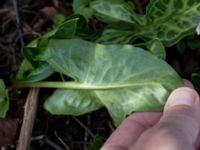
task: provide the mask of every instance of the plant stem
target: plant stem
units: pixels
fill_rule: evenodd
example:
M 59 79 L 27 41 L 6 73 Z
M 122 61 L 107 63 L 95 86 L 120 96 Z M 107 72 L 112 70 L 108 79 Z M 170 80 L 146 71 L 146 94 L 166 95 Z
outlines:
M 119 83 L 115 84 L 109 83 L 103 83 L 99 84 L 95 83 L 85 83 L 67 82 L 62 82 L 56 81 L 54 82 L 44 81 L 42 82 L 35 82 L 31 83 L 23 82 L 18 82 L 14 84 L 14 87 L 19 88 L 35 87 L 46 88 L 56 88 L 69 89 L 86 90 L 107 90 L 112 89 L 125 88 L 139 86 L 151 85 L 153 84 L 159 86 L 161 85 L 158 83 L 151 83 L 153 82 L 145 83 L 134 83 L 136 84 L 128 83 Z
M 78 84 L 74 82 L 51 82 L 46 81 L 42 82 L 34 82 L 32 83 L 18 82 L 13 85 L 18 88 L 34 87 L 47 88 L 60 88 L 75 89 L 87 89 L 86 86 L 81 85 L 83 84 Z

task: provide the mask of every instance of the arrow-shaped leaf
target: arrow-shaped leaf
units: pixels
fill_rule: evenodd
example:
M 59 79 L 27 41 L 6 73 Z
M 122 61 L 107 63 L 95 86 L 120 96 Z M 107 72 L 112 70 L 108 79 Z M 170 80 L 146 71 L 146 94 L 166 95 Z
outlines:
M 105 45 L 93 43 L 77 39 L 70 40 L 51 40 L 47 49 L 50 57 L 46 60 L 52 68 L 59 72 L 71 77 L 74 81 L 72 82 L 60 82 L 60 88 L 68 88 L 71 90 L 62 91 L 64 90 L 56 91 L 45 103 L 45 108 L 53 114 L 72 114 L 76 115 L 85 113 L 89 110 L 95 110 L 103 105 L 107 108 L 116 124 L 119 124 L 129 113 L 136 111 L 161 111 L 170 92 L 177 87 L 182 86 L 182 82 L 180 78 L 172 68 L 164 61 L 144 50 L 130 45 Z M 73 111 L 76 107 L 77 111 Z M 58 87 L 59 85 L 55 83 Z

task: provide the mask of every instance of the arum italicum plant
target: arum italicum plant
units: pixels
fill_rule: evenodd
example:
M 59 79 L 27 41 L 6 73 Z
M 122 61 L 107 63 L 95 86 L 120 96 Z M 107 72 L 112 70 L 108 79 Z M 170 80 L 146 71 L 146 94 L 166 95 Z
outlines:
M 165 57 L 165 47 L 171 46 L 175 44 L 181 39 L 189 35 L 195 34 L 195 30 L 200 20 L 200 0 L 150 0 L 145 15 L 138 14 L 134 12 L 134 5 L 131 1 L 119 0 L 73 0 L 74 16 L 66 17 L 60 15 L 55 18 L 54 29 L 50 32 L 35 40 L 23 48 L 24 59 L 18 72 L 16 86 L 21 87 L 35 87 L 56 88 L 55 92 L 45 101 L 44 108 L 52 114 L 59 115 L 81 115 L 101 108 L 106 107 L 110 114 L 116 125 L 119 125 L 126 116 L 133 112 L 140 111 L 162 111 L 164 105 L 167 98 L 172 90 L 183 85 L 182 81 L 178 74 L 164 61 Z M 54 73 L 60 73 L 70 78 L 70 81 L 42 81 Z M 95 31 L 90 28 L 89 22 L 93 16 L 106 25 L 102 28 Z

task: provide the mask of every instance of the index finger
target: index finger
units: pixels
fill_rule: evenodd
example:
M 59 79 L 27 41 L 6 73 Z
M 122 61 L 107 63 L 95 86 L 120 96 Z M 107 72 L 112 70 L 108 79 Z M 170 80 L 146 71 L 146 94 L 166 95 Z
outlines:
M 134 144 L 143 132 L 147 129 L 151 127 L 158 122 L 162 114 L 163 113 L 155 112 L 138 112 L 140 113 L 135 113 L 131 115 L 126 119 L 123 122 L 117 129 L 109 138 L 104 145 L 101 150 L 126 150 Z

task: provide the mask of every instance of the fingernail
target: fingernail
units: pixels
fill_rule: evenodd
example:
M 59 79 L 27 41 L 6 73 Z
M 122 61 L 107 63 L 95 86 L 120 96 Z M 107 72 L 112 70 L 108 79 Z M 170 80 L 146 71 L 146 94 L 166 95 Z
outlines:
M 186 105 L 190 106 L 194 104 L 195 104 L 196 98 L 197 100 L 197 95 L 195 91 L 192 89 L 185 87 L 177 89 L 176 90 L 172 92 L 168 99 L 167 103 L 167 107 L 171 107 L 179 105 Z

